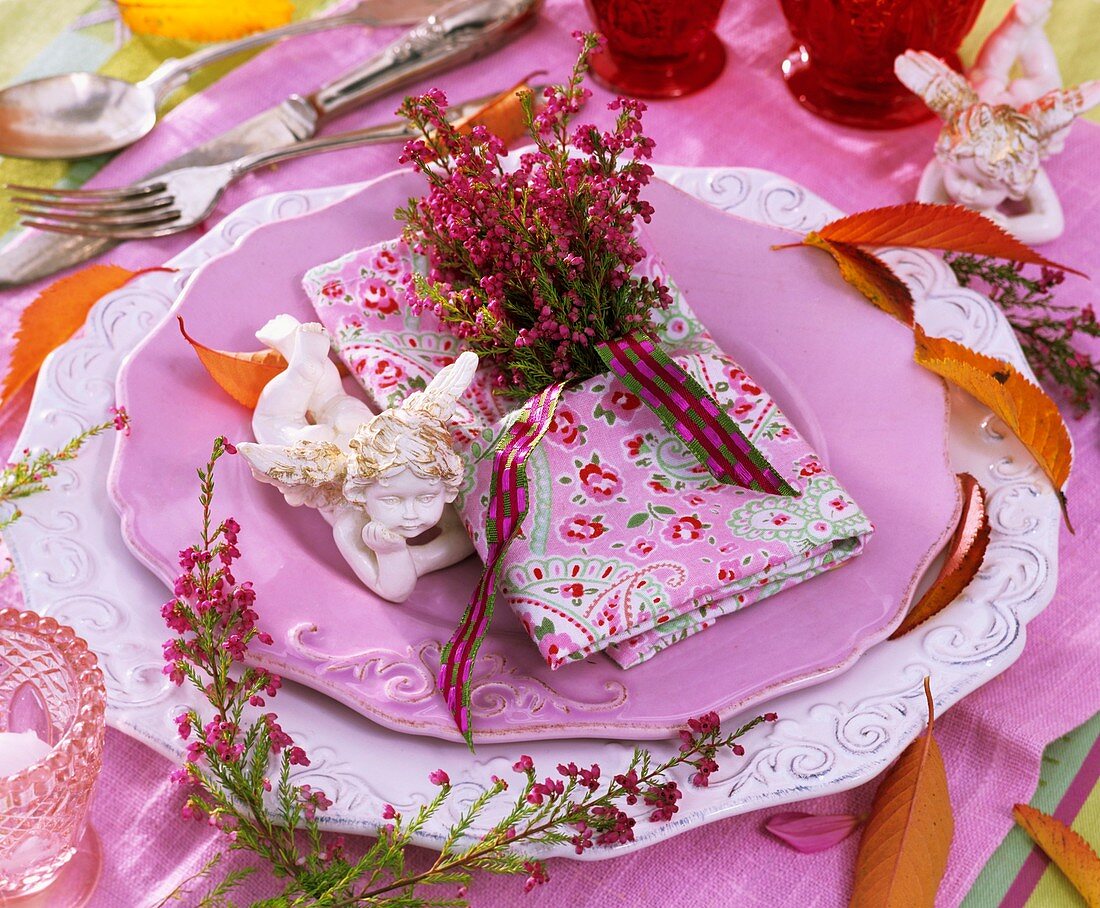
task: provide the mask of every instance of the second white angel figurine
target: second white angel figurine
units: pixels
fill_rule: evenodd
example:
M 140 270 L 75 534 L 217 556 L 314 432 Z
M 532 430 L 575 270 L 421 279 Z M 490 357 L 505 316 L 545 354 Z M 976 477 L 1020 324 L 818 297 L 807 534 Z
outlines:
M 288 368 L 269 382 L 260 396 L 252 421 L 255 442 L 236 445 L 258 479 L 278 487 L 290 505 L 315 507 L 332 527 L 336 545 L 359 579 L 379 596 L 394 602 L 406 601 L 420 575 L 454 564 L 473 552 L 472 543 L 451 503 L 457 495 L 464 473 L 462 460 L 454 450 L 449 425 L 458 399 L 472 380 L 478 361 L 477 354 L 466 352 L 439 373 L 426 388 L 378 415 L 343 389 L 337 368 L 329 357 L 329 337 L 322 326 L 279 315 L 255 336 L 287 359 Z
M 899 80 L 920 97 L 944 120 L 932 160 L 923 173 L 917 193 L 918 201 L 941 203 L 956 202 L 981 213 L 1029 244 L 1053 240 L 1064 231 L 1064 216 L 1056 192 L 1040 162 L 1061 152 L 1074 118 L 1100 102 L 1100 80 L 1063 90 L 1055 56 L 1042 29 L 1050 5 L 1048 0 L 1018 0 L 1009 15 L 984 44 L 968 80 L 929 52 L 908 50 L 894 61 Z M 1010 73 L 1017 63 L 1022 75 L 1011 80 Z

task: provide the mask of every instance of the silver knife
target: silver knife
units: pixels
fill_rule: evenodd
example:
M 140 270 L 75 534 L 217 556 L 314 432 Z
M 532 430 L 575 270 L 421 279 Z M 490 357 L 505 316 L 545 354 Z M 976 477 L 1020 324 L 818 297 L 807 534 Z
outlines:
M 514 39 L 533 25 L 543 0 L 454 0 L 378 53 L 373 59 L 307 96 L 292 95 L 279 104 L 145 175 L 142 179 L 184 167 L 228 162 L 248 153 L 284 147 L 315 135 L 328 120 L 412 81 L 477 58 Z M 30 231 L 0 252 L 0 289 L 14 287 L 41 279 L 94 257 L 118 245 L 118 241 Z

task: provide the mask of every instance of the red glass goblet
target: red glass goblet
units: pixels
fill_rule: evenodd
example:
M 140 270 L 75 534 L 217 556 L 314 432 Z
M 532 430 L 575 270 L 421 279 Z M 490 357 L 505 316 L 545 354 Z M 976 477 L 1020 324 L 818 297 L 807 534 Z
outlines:
M 825 118 L 848 125 L 871 129 L 892 129 L 921 121 L 933 115 L 923 101 L 899 83 L 893 72 L 894 59 L 907 49 L 927 50 L 959 68 L 957 49 L 981 10 L 983 0 L 779 0 L 796 43 L 781 67 L 789 89 L 805 107 Z
M 715 80 L 723 70 L 726 59 L 725 47 L 713 32 L 723 0 L 587 0 L 589 10 L 598 28 L 608 40 L 606 48 L 591 58 L 591 72 L 600 83 L 615 91 L 638 97 L 661 98 L 677 97 L 700 90 Z

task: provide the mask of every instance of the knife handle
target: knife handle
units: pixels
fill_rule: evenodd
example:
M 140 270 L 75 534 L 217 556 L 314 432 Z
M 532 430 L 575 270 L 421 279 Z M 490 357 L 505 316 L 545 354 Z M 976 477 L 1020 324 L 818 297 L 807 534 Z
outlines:
M 478 58 L 512 39 L 534 25 L 542 0 L 454 0 L 388 46 L 365 65 L 317 91 L 307 99 L 316 112 L 320 124 L 352 108 L 384 94 L 400 85 Z

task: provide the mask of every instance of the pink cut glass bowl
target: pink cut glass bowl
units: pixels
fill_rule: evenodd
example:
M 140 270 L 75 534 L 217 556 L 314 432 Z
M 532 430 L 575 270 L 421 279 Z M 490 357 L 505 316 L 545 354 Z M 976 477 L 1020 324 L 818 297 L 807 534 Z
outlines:
M 0 608 L 0 732 L 34 731 L 51 749 L 44 757 L 10 775 L 0 777 L 0 905 L 75 906 L 86 901 L 97 881 L 100 867 L 98 843 L 85 822 L 102 760 L 106 699 L 103 676 L 96 657 L 70 627 L 31 612 Z

